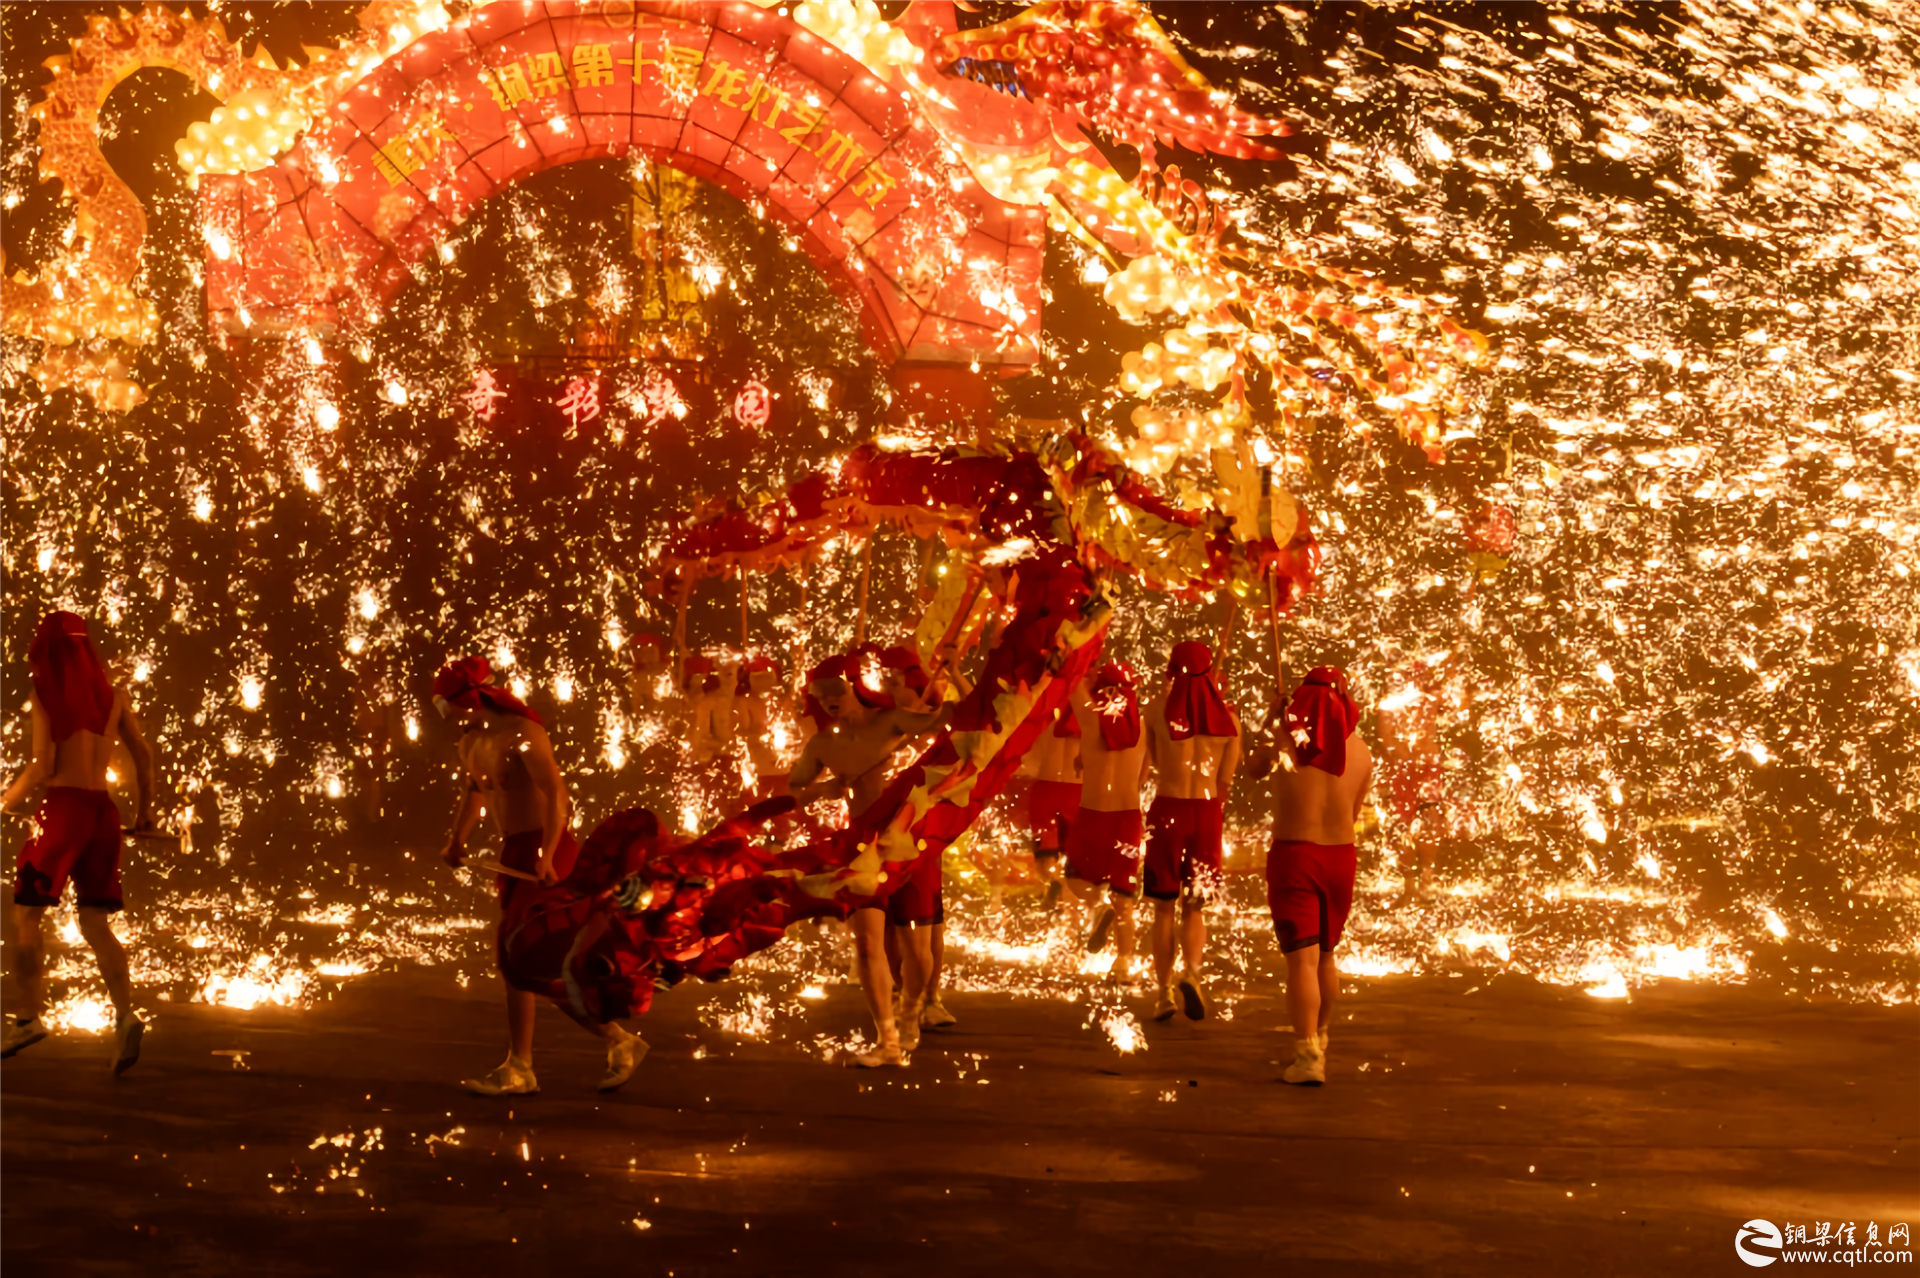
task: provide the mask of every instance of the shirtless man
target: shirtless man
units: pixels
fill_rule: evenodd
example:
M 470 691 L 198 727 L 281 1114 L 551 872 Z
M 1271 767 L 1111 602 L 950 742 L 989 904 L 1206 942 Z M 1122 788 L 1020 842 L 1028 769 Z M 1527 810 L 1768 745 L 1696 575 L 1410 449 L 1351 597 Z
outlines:
M 467 840 L 483 814 L 490 815 L 503 840 L 500 861 L 507 868 L 537 875 L 539 885 L 555 885 L 571 873 L 579 849 L 569 829 L 569 797 L 543 725 L 528 707 L 509 692 L 492 685 L 492 672 L 484 658 L 473 656 L 449 664 L 435 675 L 432 700 L 441 714 L 464 731 L 457 750 L 468 781 L 453 815 L 453 828 L 442 854 L 449 865 L 461 865 Z M 464 1089 L 479 1095 L 525 1095 L 540 1090 L 530 1062 L 537 994 L 506 983 L 509 1053 L 506 1061 L 482 1077 L 462 1081 Z M 614 1024 L 603 1026 L 582 1020 L 578 1023 L 608 1044 L 608 1068 L 598 1088 L 610 1092 L 626 1082 L 648 1049 L 646 1043 Z M 497 932 L 497 950 L 504 955 L 506 941 L 538 885 L 502 875 L 497 877 L 502 916 Z
M 34 817 L 32 834 L 21 853 L 13 889 L 17 979 L 23 995 L 22 1015 L 6 1024 L 0 1038 L 0 1057 L 8 1057 L 46 1038 L 43 914 L 60 900 L 69 877 L 74 882 L 80 932 L 92 950 L 115 1011 L 113 1073 L 120 1074 L 137 1062 L 144 1025 L 131 1008 L 132 989 L 127 956 L 111 927 L 109 915 L 124 908 L 120 882 L 121 824 L 108 792 L 108 758 L 115 741 L 123 742 L 133 761 L 139 799 L 136 832 L 154 828 L 153 756 L 125 688 L 111 685 L 87 633 L 85 620 L 72 612 L 52 612 L 42 619 L 30 647 L 32 758 L 0 799 L 0 807 L 9 810 L 44 784 L 47 793 Z
M 1050 910 L 1058 904 L 1064 884 L 1060 862 L 1082 801 L 1082 764 L 1078 726 L 1070 710 L 1055 721 L 1051 730 L 1043 732 L 1029 751 L 1036 765 L 1027 800 L 1027 822 L 1034 841 L 1033 854 L 1036 871 L 1045 885 L 1043 908 Z
M 821 799 L 846 798 L 852 819 L 866 813 L 889 781 L 889 762 L 903 741 L 939 729 L 947 710 L 916 713 L 884 705 L 877 685 L 866 689 L 855 661 L 836 656 L 809 671 L 807 689 L 820 731 L 808 742 L 789 775 L 790 793 L 802 806 Z M 878 1050 L 853 1057 L 850 1063 L 865 1067 L 904 1065 L 904 1053 L 917 1046 L 921 1011 L 931 964 L 931 930 L 929 926 L 937 911 L 938 865 L 923 857 L 908 882 L 895 885 L 884 906 L 856 909 L 851 920 L 856 949 L 856 967 L 877 1026 Z M 889 917 L 912 928 L 901 958 L 906 988 L 897 1025 L 892 1004 L 892 981 L 885 957 L 884 934 Z
M 1337 994 L 1337 969 L 1334 954 L 1351 908 L 1356 867 L 1355 825 L 1372 777 L 1372 757 L 1357 730 L 1359 711 L 1348 692 L 1345 673 L 1332 666 L 1311 670 L 1287 703 L 1279 741 L 1269 738 L 1257 746 L 1248 763 L 1255 776 L 1264 776 L 1277 760 L 1282 768 L 1275 781 L 1275 821 L 1266 872 L 1269 907 L 1287 967 L 1287 1001 L 1297 1041 L 1295 1058 L 1281 1076 L 1286 1083 L 1316 1086 L 1324 1084 L 1328 1029 Z
M 950 688 L 963 696 L 970 690 L 963 676 L 950 664 L 938 682 L 930 680 L 915 650 L 904 645 L 887 648 L 880 655 L 881 690 L 899 710 L 923 714 L 940 708 Z M 945 918 L 942 867 L 937 863 L 923 873 L 931 873 L 934 907 L 927 945 L 927 980 L 919 1023 L 922 1028 L 950 1028 L 958 1020 L 945 1006 L 939 989 L 944 963 Z M 915 923 L 897 921 L 907 911 L 904 903 L 898 910 L 890 910 L 887 943 L 890 975 L 903 990 L 903 953 L 908 946 L 919 946 Z M 903 749 L 912 751 L 922 743 L 909 742 Z M 952 655 L 956 646 L 949 644 L 946 651 Z
M 1177 1009 L 1193 1021 L 1204 1018 L 1206 1007 L 1200 983 L 1206 933 L 1203 909 L 1217 889 L 1222 870 L 1223 805 L 1242 754 L 1238 720 L 1220 694 L 1212 676 L 1212 651 L 1205 643 L 1190 641 L 1175 645 L 1170 656 L 1166 697 L 1153 704 L 1147 718 L 1148 746 L 1159 789 L 1149 815 L 1144 894 L 1154 900 L 1153 945 L 1158 994 L 1153 1015 L 1157 1021 L 1169 1021 Z M 1183 962 L 1175 1003 L 1176 900 L 1179 904 L 1179 946 Z
M 1141 848 L 1146 832 L 1139 799 L 1147 762 L 1147 748 L 1133 670 L 1124 663 L 1109 662 L 1071 692 L 1071 705 L 1081 732 L 1083 771 L 1081 804 L 1066 851 L 1067 894 L 1082 908 L 1096 904 L 1100 886 L 1107 889 L 1109 901 L 1099 909 L 1086 943 L 1089 953 L 1101 952 L 1113 936 L 1117 948 L 1109 979 L 1120 985 L 1130 980 L 1136 937 L 1134 918 Z

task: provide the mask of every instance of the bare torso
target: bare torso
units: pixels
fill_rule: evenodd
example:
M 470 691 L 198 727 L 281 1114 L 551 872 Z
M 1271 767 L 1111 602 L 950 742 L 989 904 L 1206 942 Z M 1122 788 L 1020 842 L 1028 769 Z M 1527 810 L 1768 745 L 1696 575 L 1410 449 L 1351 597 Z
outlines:
M 492 727 L 477 727 L 467 732 L 459 742 L 459 757 L 501 836 L 544 829 L 544 800 L 520 755 L 531 733 L 541 729 L 521 717 L 509 717 Z
M 1221 737 L 1196 734 L 1183 740 L 1172 740 L 1166 721 L 1163 703 L 1156 701 L 1145 711 L 1146 735 L 1157 780 L 1157 795 L 1172 798 L 1210 799 L 1221 797 L 1230 783 L 1240 752 L 1239 736 Z
M 1274 839 L 1337 846 L 1353 844 L 1358 814 L 1371 781 L 1373 761 L 1367 745 L 1357 731 L 1347 738 L 1344 772 L 1337 778 L 1321 768 L 1296 764 L 1289 750 L 1274 775 L 1275 799 Z
M 812 737 L 791 775 L 790 783 L 796 788 L 813 783 L 822 767 L 850 785 L 847 797 L 850 815 L 857 818 L 877 800 L 890 778 L 889 760 L 910 735 L 899 722 L 900 712 L 889 710 L 856 724 L 838 723 Z
M 1082 730 L 1080 756 L 1082 764 L 1081 808 L 1113 813 L 1140 809 L 1140 792 L 1148 751 L 1145 731 L 1136 745 L 1120 750 L 1108 749 L 1100 733 L 1098 712 L 1076 696 L 1074 712 Z
M 55 744 L 55 764 L 53 772 L 45 781 L 45 785 L 103 791 L 108 789 L 107 775 L 114 746 L 121 733 L 122 721 L 128 706 L 128 698 L 123 689 L 116 688 L 104 733 L 98 734 L 82 730 Z

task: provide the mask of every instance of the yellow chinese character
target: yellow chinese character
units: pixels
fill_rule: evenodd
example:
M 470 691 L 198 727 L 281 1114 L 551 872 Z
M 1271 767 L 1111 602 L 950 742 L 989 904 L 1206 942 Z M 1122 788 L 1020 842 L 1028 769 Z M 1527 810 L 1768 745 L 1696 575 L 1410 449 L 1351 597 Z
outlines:
M 896 185 L 896 180 L 876 164 L 867 168 L 852 184 L 852 190 L 862 198 L 871 207 L 876 207 Z
M 848 136 L 836 129 L 832 131 L 827 143 L 819 148 L 817 152 L 824 168 L 831 169 L 838 162 L 841 177 L 845 179 L 855 165 L 867 159 L 865 149 Z
M 437 158 L 443 141 L 456 141 L 436 112 L 428 111 L 403 132 L 375 151 L 374 162 L 376 168 L 391 186 L 397 185 L 421 166 Z
M 572 50 L 573 84 L 579 88 L 597 87 L 612 83 L 612 55 L 608 45 L 579 45 Z
M 663 43 L 664 58 L 660 65 L 664 82 L 669 90 L 677 94 L 689 94 L 693 92 L 698 72 L 704 59 L 703 50 L 696 48 Z
M 523 70 L 518 62 L 513 62 L 502 67 L 483 71 L 483 78 L 498 107 L 503 110 L 510 110 L 515 104 L 531 97 Z
M 733 99 L 744 81 L 744 72 L 717 58 L 713 63 L 713 71 L 702 93 L 707 96 L 715 97 L 725 105 L 738 108 L 741 104 Z
M 557 51 L 532 55 L 529 68 L 532 95 L 536 97 L 548 96 L 562 92 L 570 88 L 564 63 Z

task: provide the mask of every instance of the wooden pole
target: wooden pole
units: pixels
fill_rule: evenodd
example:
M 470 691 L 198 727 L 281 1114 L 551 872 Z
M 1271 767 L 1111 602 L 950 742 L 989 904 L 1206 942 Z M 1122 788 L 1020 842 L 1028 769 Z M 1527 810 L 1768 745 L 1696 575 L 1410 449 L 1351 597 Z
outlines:
M 807 640 L 810 630 L 808 585 L 810 572 L 810 563 L 803 558 L 796 569 L 799 579 L 799 595 L 797 613 L 800 624 L 796 627 L 792 648 L 788 683 L 797 692 L 802 685 L 807 667 Z
M 1238 597 L 1229 591 L 1229 606 L 1226 618 L 1215 645 L 1216 655 L 1215 670 L 1223 672 L 1230 655 L 1238 620 Z
M 855 643 L 856 648 L 866 642 L 868 613 L 869 587 L 872 561 L 873 543 L 878 531 L 877 527 L 869 533 L 863 552 L 863 564 L 858 590 L 858 604 Z
M 963 603 L 949 623 L 937 649 L 933 655 L 927 672 L 930 680 L 941 671 L 946 647 L 955 641 L 971 616 L 978 599 L 985 586 L 985 573 L 976 573 Z M 956 658 L 962 654 L 956 649 Z
M 1280 620 L 1277 596 L 1277 581 L 1270 573 L 1267 580 L 1275 677 L 1280 695 L 1284 695 L 1286 690 Z

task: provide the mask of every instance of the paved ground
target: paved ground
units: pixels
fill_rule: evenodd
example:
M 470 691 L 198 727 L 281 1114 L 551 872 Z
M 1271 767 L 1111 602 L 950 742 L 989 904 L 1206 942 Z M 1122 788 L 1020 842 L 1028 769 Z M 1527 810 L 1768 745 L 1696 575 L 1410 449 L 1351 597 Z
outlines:
M 624 1093 L 595 1096 L 600 1060 L 589 1041 L 551 1012 L 540 1026 L 541 1096 L 505 1104 L 462 1095 L 450 1083 L 498 1059 L 497 1015 L 488 990 L 452 991 L 443 972 L 372 978 L 306 1013 L 164 1006 L 139 1069 L 116 1082 L 104 1068 L 104 1039 L 54 1038 L 5 1064 L 1 1260 L 8 1278 L 42 1274 L 996 1274 L 1736 1274 L 1735 1229 L 1743 1220 L 1920 1222 L 1920 1029 L 1914 1010 L 1809 1005 L 1733 990 L 1670 984 L 1619 1005 L 1507 978 L 1470 993 L 1471 978 L 1360 981 L 1334 1042 L 1332 1084 L 1303 1092 L 1274 1082 L 1286 1037 L 1278 999 L 1245 998 L 1231 1020 L 1149 1027 L 1150 1049 L 1123 1058 L 1073 1005 L 996 995 L 956 996 L 961 1025 L 923 1047 L 906 1073 L 848 1073 L 805 1055 L 801 1042 L 742 1042 L 699 1021 L 700 989 L 665 994 L 645 1030 L 656 1049 Z M 811 1028 L 842 1033 L 858 1025 L 856 995 L 838 986 L 810 1010 Z

